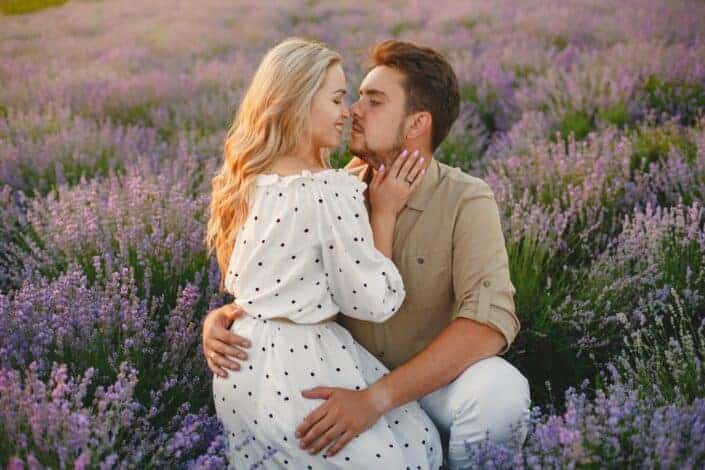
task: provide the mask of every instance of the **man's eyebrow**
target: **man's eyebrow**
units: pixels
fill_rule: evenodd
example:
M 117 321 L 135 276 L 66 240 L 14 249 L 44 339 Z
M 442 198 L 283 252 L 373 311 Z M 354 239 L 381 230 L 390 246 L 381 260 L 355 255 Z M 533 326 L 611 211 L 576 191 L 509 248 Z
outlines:
M 359 92 L 360 95 L 367 94 L 367 95 L 380 96 L 386 98 L 387 98 L 387 95 L 383 91 L 375 89 L 360 89 Z

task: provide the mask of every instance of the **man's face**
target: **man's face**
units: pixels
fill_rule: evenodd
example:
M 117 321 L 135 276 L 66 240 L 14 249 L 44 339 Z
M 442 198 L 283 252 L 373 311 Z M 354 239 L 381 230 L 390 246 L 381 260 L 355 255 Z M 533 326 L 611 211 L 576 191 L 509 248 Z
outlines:
M 368 73 L 360 85 L 359 94 L 359 100 L 352 105 L 350 109 L 353 121 L 349 147 L 352 154 L 361 158 L 376 168 L 382 163 L 388 164 L 393 161 L 404 145 L 405 92 L 403 86 L 404 77 L 402 73 L 390 67 L 384 66 L 377 66 Z

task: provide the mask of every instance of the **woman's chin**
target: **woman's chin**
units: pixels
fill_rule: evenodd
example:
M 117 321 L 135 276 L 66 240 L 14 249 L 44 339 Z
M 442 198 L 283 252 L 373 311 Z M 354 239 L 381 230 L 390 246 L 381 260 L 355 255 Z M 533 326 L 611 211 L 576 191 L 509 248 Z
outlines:
M 339 135 L 338 137 L 332 138 L 331 139 L 328 146 L 332 149 L 334 149 L 338 147 L 342 144 L 342 135 Z

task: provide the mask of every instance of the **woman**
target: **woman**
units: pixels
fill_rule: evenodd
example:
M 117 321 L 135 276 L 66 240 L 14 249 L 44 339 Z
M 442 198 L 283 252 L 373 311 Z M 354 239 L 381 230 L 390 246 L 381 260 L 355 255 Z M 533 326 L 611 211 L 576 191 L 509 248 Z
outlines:
M 434 425 L 416 401 L 388 413 L 334 456 L 311 455 L 299 447 L 295 432 L 297 426 L 318 404 L 301 396 L 301 390 L 322 384 L 353 389 L 365 389 L 387 372 L 385 366 L 355 342 L 349 333 L 333 320 L 338 313 L 381 323 L 396 312 L 406 295 L 401 277 L 390 258 L 396 216 L 424 175 L 414 159 L 378 172 L 368 188 L 374 215 L 371 226 L 363 200 L 367 185 L 343 170 L 329 168 L 328 151 L 340 145 L 343 123 L 350 116 L 344 101 L 346 86 L 340 55 L 317 43 L 294 38 L 284 41 L 266 54 L 245 96 L 224 144 L 224 164 L 214 181 L 207 241 L 209 252 L 215 250 L 223 281 L 220 285 L 232 293 L 247 315 L 233 323 L 231 331 L 250 338 L 256 347 L 250 354 L 248 367 L 225 378 L 214 376 L 213 391 L 217 415 L 224 424 L 229 442 L 228 458 L 234 468 L 439 468 L 442 460 L 440 440 Z

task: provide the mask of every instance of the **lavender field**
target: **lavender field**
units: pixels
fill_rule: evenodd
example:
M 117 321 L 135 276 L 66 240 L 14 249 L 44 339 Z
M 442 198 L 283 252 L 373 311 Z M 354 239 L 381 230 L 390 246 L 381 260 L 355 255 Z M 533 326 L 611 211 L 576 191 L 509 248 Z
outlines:
M 488 444 L 475 454 L 477 466 L 489 468 L 696 468 L 705 466 L 705 107 L 705 3 L 701 1 L 531 0 L 402 2 L 289 0 L 270 4 L 258 1 L 76 1 L 22 14 L 0 16 L 0 466 L 4 468 L 226 468 L 225 443 L 212 403 L 211 375 L 201 351 L 201 324 L 207 311 L 232 299 L 218 294 L 219 275 L 214 257 L 207 258 L 204 242 L 211 177 L 220 165 L 223 139 L 242 92 L 264 52 L 282 38 L 294 35 L 322 40 L 342 53 L 351 94 L 356 94 L 368 45 L 392 37 L 439 47 L 451 60 L 460 80 L 463 100 L 460 118 L 436 158 L 486 180 L 498 197 L 522 329 L 507 358 L 529 378 L 534 408 L 529 436 L 521 453 Z M 343 148 L 333 158 L 342 167 L 350 156 Z

